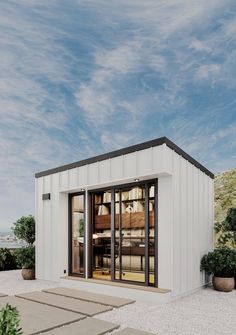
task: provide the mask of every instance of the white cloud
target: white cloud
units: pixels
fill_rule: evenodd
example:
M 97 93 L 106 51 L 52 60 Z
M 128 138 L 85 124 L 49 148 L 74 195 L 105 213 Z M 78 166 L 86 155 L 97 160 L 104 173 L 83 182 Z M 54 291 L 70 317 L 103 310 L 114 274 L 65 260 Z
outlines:
M 108 124 L 113 120 L 114 115 L 117 111 L 117 106 L 121 106 L 122 102 L 117 95 L 116 86 L 115 82 L 127 76 L 131 71 L 138 71 L 140 64 L 140 55 L 138 51 L 140 47 L 139 43 L 136 43 L 131 41 L 123 44 L 112 50 L 104 51 L 106 50 L 99 50 L 94 56 L 96 67 L 97 69 L 93 72 L 89 82 L 86 84 L 82 84 L 79 89 L 75 94 L 78 106 L 84 110 L 87 121 L 95 127 Z M 126 105 L 123 102 L 123 107 Z
M 195 49 L 197 51 L 203 51 L 208 53 L 212 51 L 212 48 L 209 46 L 210 45 L 197 39 L 193 39 L 190 44 L 189 47 L 190 48 Z
M 150 58 L 149 65 L 153 70 L 159 72 L 164 73 L 167 69 L 168 62 L 167 61 L 164 56 L 158 55 L 152 55 Z
M 12 211 L 12 216 L 32 208 L 33 186 L 32 180 L 33 172 L 72 160 L 77 160 L 82 152 L 88 156 L 103 148 L 107 150 L 113 149 L 153 137 L 172 132 L 170 119 L 178 119 L 173 134 L 180 145 L 182 144 L 193 153 L 198 153 L 209 138 L 215 143 L 233 136 L 232 129 L 215 133 L 215 137 L 211 137 L 214 127 L 206 128 L 206 116 L 201 110 L 201 100 L 198 95 L 192 99 L 199 99 L 199 111 L 196 102 L 190 105 L 195 84 L 199 87 L 213 83 L 234 90 L 236 85 L 235 72 L 235 34 L 236 20 L 232 8 L 233 0 L 146 0 L 123 0 L 117 1 L 95 0 L 76 0 L 66 4 L 61 0 L 55 1 L 23 0 L 19 3 L 10 1 L 0 3 L 0 60 L 0 165 L 1 187 L 7 192 L 8 200 L 0 198 L 1 214 L 4 210 L 11 211 L 13 202 L 18 205 L 17 198 L 21 198 L 17 211 Z M 187 116 L 194 110 L 204 127 L 194 119 L 190 123 Z M 222 98 L 217 115 L 228 105 L 227 98 Z M 191 130 L 189 140 L 183 137 L 182 133 Z M 224 12 L 232 13 L 226 17 L 222 17 Z M 232 101 L 231 111 L 236 106 Z M 212 150 L 209 144 L 206 149 Z M 188 105 L 191 109 L 186 112 Z
M 220 73 L 220 69 L 221 69 L 219 64 L 208 64 L 204 65 L 200 65 L 196 73 L 196 78 L 199 79 L 208 79 L 210 77 L 217 77 Z
M 61 30 L 52 25 L 45 25 L 43 20 L 38 19 L 37 15 L 41 11 L 46 13 L 49 9 L 48 3 L 40 4 L 40 10 L 36 2 L 24 1 L 30 12 L 23 5 L 23 1 L 19 6 L 13 2 L 1 2 L 0 7 L 0 20 L 1 24 L 0 35 L 0 71 L 1 75 L 0 80 L 0 174 L 1 178 L 0 213 L 0 231 L 4 224 L 7 225 L 21 215 L 34 212 L 34 172 L 66 161 L 68 156 L 69 148 L 62 138 L 52 135 L 51 131 L 61 132 L 65 134 L 67 130 L 65 126 L 67 121 L 65 112 L 67 108 L 65 102 L 58 92 L 50 94 L 48 83 L 58 86 L 68 84 L 68 65 L 64 60 L 68 55 L 67 51 L 57 42 L 58 34 L 63 35 Z M 69 154 L 73 158 L 73 153 Z
M 108 70 L 110 74 L 127 74 L 132 71 L 135 71 L 140 64 L 140 46 L 141 48 L 140 42 L 136 41 L 131 41 L 123 44 L 111 50 L 106 50 L 98 51 L 95 55 L 95 63 L 102 68 Z

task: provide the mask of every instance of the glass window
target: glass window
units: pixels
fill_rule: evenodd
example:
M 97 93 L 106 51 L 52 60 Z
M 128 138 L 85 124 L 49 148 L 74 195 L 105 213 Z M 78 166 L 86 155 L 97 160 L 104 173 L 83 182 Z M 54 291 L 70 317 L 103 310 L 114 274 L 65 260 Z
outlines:
M 84 195 L 74 195 L 76 196 L 72 196 L 71 200 L 72 218 L 72 273 L 83 275 L 84 273 L 84 227 L 85 223 L 84 212 Z
M 94 193 L 93 198 L 94 217 L 93 224 L 93 234 L 92 238 L 93 244 L 93 278 L 107 280 L 111 280 L 111 191 L 109 190 Z

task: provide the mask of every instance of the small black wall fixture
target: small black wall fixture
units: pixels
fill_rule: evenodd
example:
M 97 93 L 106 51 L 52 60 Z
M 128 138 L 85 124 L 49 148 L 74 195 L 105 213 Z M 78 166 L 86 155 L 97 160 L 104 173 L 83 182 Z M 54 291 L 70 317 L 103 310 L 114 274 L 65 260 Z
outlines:
M 50 200 L 50 193 L 46 193 L 42 195 L 42 200 Z

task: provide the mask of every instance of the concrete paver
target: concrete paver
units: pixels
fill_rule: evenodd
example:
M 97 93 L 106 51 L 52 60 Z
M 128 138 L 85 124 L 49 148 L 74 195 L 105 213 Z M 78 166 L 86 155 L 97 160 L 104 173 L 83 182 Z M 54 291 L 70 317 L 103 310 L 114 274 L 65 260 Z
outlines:
M 14 297 L 6 297 L 0 299 L 0 309 L 4 307 L 8 303 L 14 307 L 16 307 L 20 313 L 21 323 L 20 325 L 23 331 L 24 335 L 33 335 L 41 333 L 41 332 L 50 330 L 56 327 L 59 327 L 65 324 L 78 321 L 83 319 L 86 317 L 80 314 L 67 311 L 53 307 Z
M 82 314 L 89 316 L 93 316 L 97 314 L 112 310 L 112 307 L 102 305 L 90 302 L 83 301 L 62 296 L 51 294 L 50 294 L 43 292 L 29 292 L 31 293 L 20 294 L 16 297 L 21 298 L 47 305 L 55 307 L 74 312 Z
M 45 333 L 43 334 L 46 335 L 96 335 L 101 335 L 110 332 L 119 327 L 118 325 L 93 318 L 86 318 L 84 320 L 61 327 Z
M 8 295 L 1 293 L 0 294 L 0 298 L 5 297 Z
M 67 288 L 61 287 L 56 287 L 58 288 L 54 288 L 43 290 L 43 292 L 50 293 L 63 296 L 81 300 L 97 303 L 101 304 L 118 308 L 129 304 L 135 302 L 134 300 L 105 295 L 88 292 L 76 289 Z

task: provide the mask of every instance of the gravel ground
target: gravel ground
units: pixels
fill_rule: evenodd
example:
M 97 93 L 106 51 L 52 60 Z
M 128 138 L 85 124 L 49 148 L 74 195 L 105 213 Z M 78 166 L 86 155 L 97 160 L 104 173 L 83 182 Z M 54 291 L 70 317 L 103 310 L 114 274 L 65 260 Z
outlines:
M 121 328 L 130 327 L 151 332 L 155 334 L 162 335 L 232 335 L 236 334 L 236 290 L 230 293 L 217 292 L 210 288 L 200 291 L 187 297 L 169 303 L 157 305 L 152 303 L 148 303 L 138 302 L 112 311 L 97 315 L 97 318 L 120 324 Z M 17 271 L 12 271 L 0 272 L 0 292 L 10 295 L 61 286 L 59 282 L 52 282 L 40 280 L 30 281 L 25 281 L 21 278 L 21 274 L 18 269 Z
M 123 327 L 131 327 L 142 330 L 149 331 L 155 334 L 162 335 L 224 335 L 232 335 L 236 334 L 236 290 L 230 293 L 217 292 L 210 288 L 200 291 L 187 297 L 168 303 L 160 305 L 142 303 L 138 302 L 113 311 L 101 314 L 95 317 L 105 320 L 117 323 Z
M 48 288 L 56 287 L 61 286 L 60 283 L 41 280 L 36 280 L 28 281 L 23 280 L 21 274 L 21 270 L 14 270 L 12 271 L 0 271 L 0 292 L 9 295 L 13 295 L 26 292 L 37 291 Z

